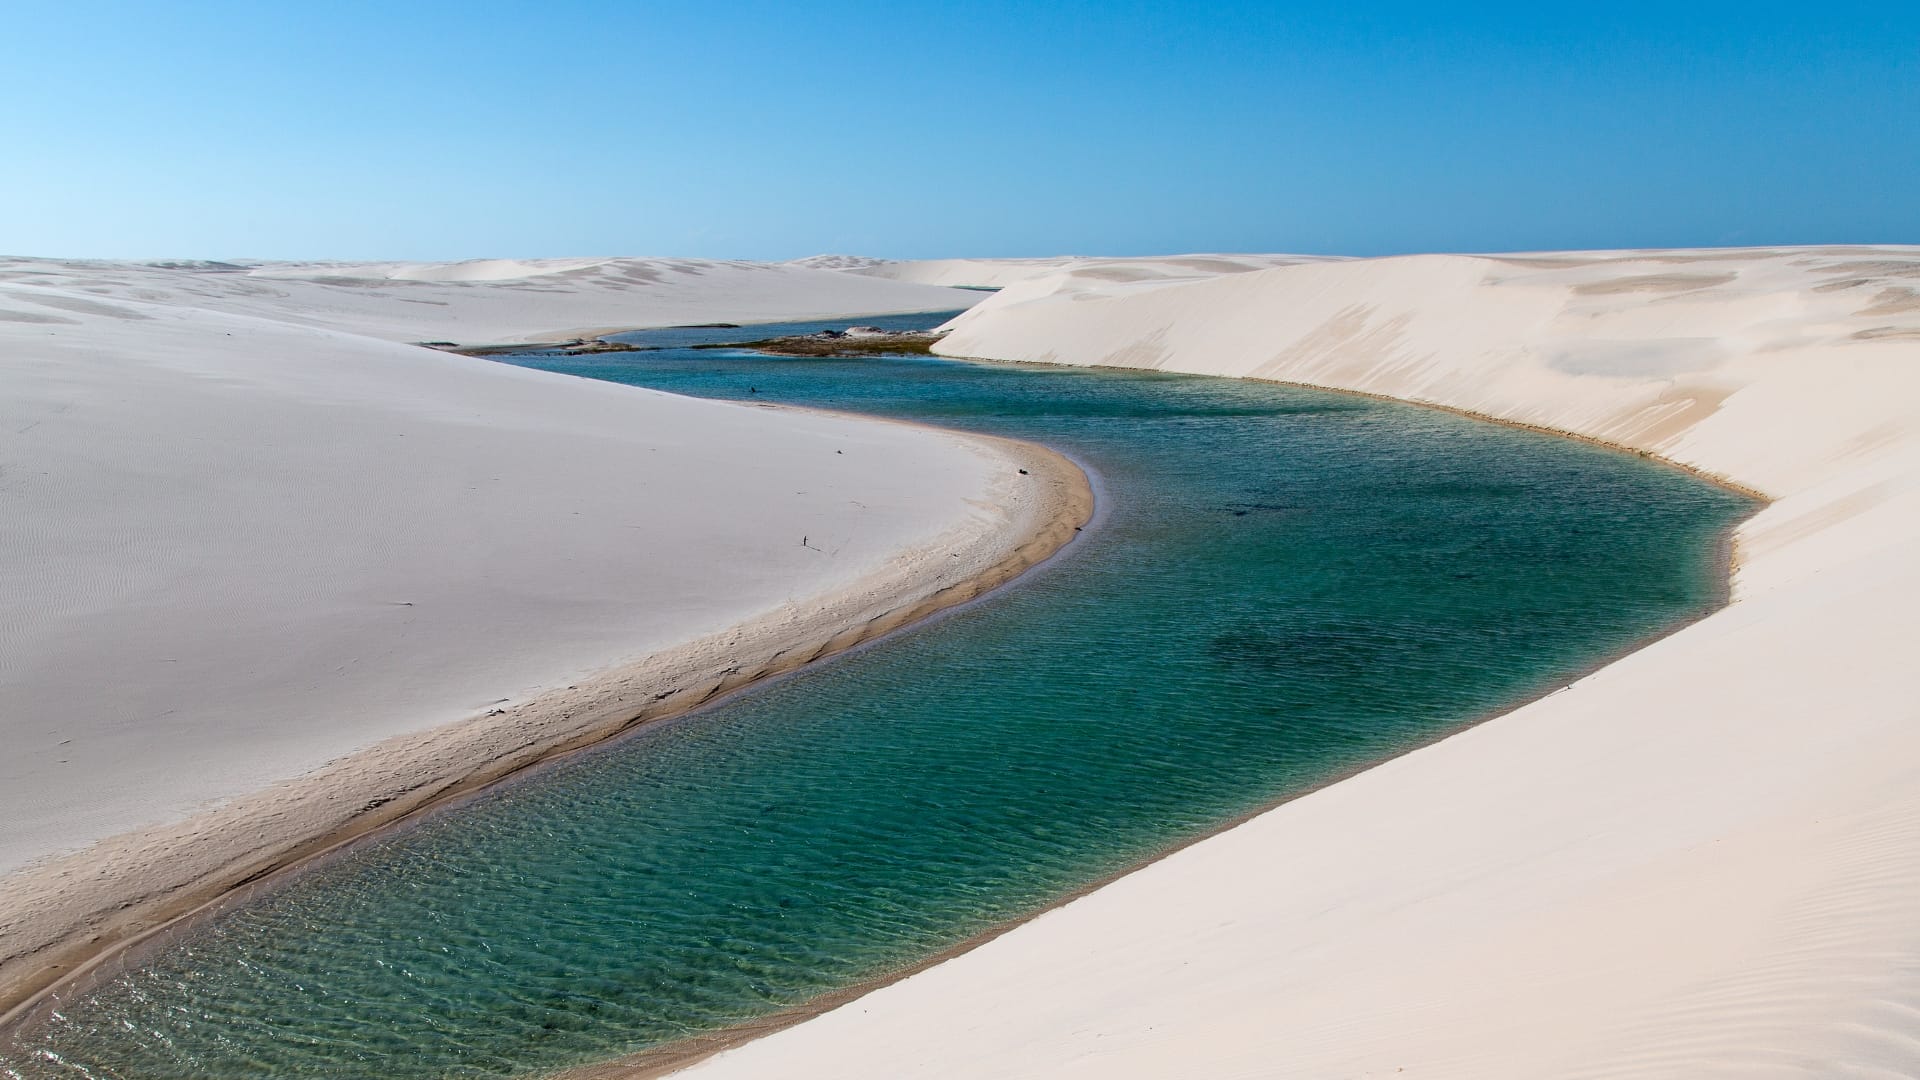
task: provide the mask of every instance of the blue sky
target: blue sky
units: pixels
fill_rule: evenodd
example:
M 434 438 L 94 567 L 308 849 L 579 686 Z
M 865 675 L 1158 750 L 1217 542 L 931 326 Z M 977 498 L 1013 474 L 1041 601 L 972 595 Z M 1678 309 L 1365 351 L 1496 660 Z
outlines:
M 108 257 L 415 258 L 603 254 L 785 258 L 829 251 L 910 257 L 1239 250 L 1346 253 L 1848 242 L 1920 242 L 1920 5 L 1909 3 L 1328 4 L 529 2 L 0 3 L 0 253 Z

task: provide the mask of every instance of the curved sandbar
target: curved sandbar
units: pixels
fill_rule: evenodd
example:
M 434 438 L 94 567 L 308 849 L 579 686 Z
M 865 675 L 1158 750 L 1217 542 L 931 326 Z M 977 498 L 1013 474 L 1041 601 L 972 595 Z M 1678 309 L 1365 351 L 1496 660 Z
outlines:
M 1919 726 L 1910 685 L 1913 609 L 1920 596 L 1920 248 L 1785 249 L 1360 259 L 1179 281 L 1120 260 L 1083 260 L 1009 287 L 957 321 L 938 352 L 1000 359 L 1128 366 L 1272 379 L 1405 398 L 1653 453 L 1775 498 L 1739 530 L 1732 606 L 1540 701 L 1288 804 L 1178 853 L 945 963 L 691 1069 L 696 1076 L 1504 1076 L 1909 1075 L 1920 1062 L 1920 933 L 1909 915 L 1920 900 Z
M 12 262 L 33 272 L 0 283 L 1 377 L 0 446 L 5 448 L 7 599 L 30 617 L 1 624 L 0 717 L 10 750 L 0 795 L 0 1011 L 240 885 L 528 765 L 863 641 L 1005 581 L 1066 543 L 1091 510 L 1085 476 L 1056 454 L 1020 444 L 798 410 L 730 406 L 552 375 L 384 342 L 357 329 L 315 329 L 304 299 L 283 319 L 198 306 L 188 295 L 255 296 L 232 272 Z M 855 310 L 870 311 L 877 296 L 822 271 L 793 271 Z M 952 303 L 946 291 L 908 287 L 909 307 Z

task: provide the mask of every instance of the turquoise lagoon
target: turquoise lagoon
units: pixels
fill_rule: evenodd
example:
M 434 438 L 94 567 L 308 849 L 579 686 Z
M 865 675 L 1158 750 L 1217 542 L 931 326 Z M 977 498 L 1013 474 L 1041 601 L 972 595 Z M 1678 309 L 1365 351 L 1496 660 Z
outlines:
M 697 713 L 545 767 L 480 799 L 353 849 L 191 931 L 0 1049 L 0 1077 L 443 1077 L 534 1076 L 728 1027 L 905 968 L 1241 816 L 1550 690 L 1608 657 L 1711 609 L 1724 590 L 1723 537 L 1754 503 L 1689 475 L 1624 453 L 1390 402 L 1275 385 L 1177 375 L 914 359 L 786 359 L 684 346 L 814 329 L 816 324 L 636 333 L 659 351 L 582 357 L 520 356 L 513 363 L 689 394 L 848 409 L 1045 442 L 1083 461 L 1100 482 L 1100 518 L 1059 557 L 986 600 Z M 940 315 L 863 322 L 933 326 Z

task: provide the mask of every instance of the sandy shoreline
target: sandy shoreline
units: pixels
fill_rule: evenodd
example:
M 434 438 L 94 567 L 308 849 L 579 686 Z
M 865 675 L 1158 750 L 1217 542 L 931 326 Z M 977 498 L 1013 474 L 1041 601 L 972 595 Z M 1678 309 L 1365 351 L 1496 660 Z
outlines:
M 700 401 L 465 358 L 403 344 L 423 340 L 550 340 L 555 326 L 633 326 L 827 317 L 833 312 L 947 310 L 978 297 L 803 268 L 687 260 L 535 260 L 441 265 L 206 267 L 0 259 L 0 501 L 0 588 L 21 618 L 0 623 L 0 731 L 15 752 L 0 767 L 0 1013 L 219 896 L 539 762 L 867 640 L 997 585 L 1066 543 L 1084 514 L 1085 477 L 1056 454 L 999 440 L 805 410 Z
M 475 795 L 551 760 L 701 708 L 737 691 L 879 638 L 988 593 L 1048 559 L 1069 544 L 1093 514 L 1093 492 L 1081 468 L 1049 449 L 1008 439 L 927 429 L 982 445 L 1006 459 L 1010 476 L 1000 504 L 1010 517 L 1003 531 L 991 536 L 957 535 L 902 556 L 888 571 L 797 615 L 783 610 L 489 717 L 391 740 L 332 763 L 325 769 L 180 823 L 123 836 L 0 879 L 0 909 L 11 913 L 0 971 L 0 1036 L 28 1025 L 61 1000 L 134 962 L 144 946 L 163 944 L 169 934 L 338 850 Z

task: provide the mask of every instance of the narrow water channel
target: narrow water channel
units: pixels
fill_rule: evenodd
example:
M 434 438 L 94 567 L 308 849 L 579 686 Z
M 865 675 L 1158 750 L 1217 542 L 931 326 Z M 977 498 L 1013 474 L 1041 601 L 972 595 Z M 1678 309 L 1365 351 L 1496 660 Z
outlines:
M 1395 403 L 1251 382 L 1119 371 L 966 363 L 927 358 L 785 359 L 683 346 L 769 335 L 755 328 L 636 333 L 660 351 L 565 358 L 528 354 L 513 363 L 697 395 L 835 407 L 1041 441 L 1070 453 L 1099 474 L 1104 517 L 1064 555 L 986 601 L 674 723 L 644 730 L 349 853 L 198 929 L 0 1049 L 0 1076 L 428 1078 L 532 1076 L 739 1023 L 911 964 L 1246 812 L 1445 733 L 1547 688 L 1713 604 L 1720 589 L 1719 540 L 1753 504 L 1681 472 L 1625 454 Z M 861 322 L 934 326 L 941 315 Z

